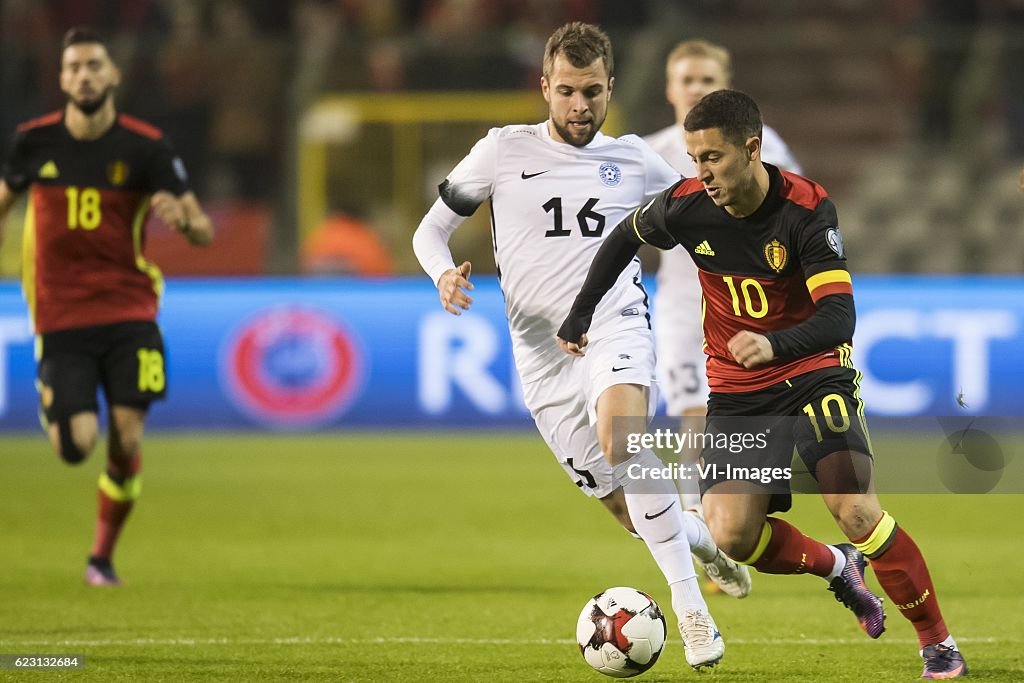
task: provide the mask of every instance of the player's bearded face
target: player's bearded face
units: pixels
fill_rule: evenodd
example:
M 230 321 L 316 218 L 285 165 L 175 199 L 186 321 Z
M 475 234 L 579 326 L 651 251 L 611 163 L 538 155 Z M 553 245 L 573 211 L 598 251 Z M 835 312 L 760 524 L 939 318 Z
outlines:
M 102 107 L 112 94 L 113 87 L 111 86 L 95 96 L 91 93 L 84 93 L 77 96 L 73 94 L 68 94 L 68 99 L 74 106 L 87 115 L 92 115 Z
M 64 51 L 60 78 L 61 87 L 69 102 L 85 114 L 90 115 L 101 109 L 110 98 L 120 79 L 120 75 L 103 46 L 99 44 L 84 43 L 70 46 Z
M 550 74 L 542 78 L 542 91 L 549 106 L 549 118 L 553 129 L 552 136 L 562 142 L 582 148 L 591 142 L 605 121 L 614 79 L 609 78 L 603 62 L 599 59 L 582 68 L 575 67 L 562 54 L 555 57 Z

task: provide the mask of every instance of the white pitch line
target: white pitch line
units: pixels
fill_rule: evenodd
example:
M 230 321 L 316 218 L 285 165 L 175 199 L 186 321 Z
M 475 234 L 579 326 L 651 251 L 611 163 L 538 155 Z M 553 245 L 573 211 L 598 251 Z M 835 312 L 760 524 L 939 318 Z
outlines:
M 407 644 L 456 645 L 572 645 L 577 643 L 572 639 L 483 639 L 461 638 L 395 637 L 368 638 L 316 637 L 284 637 L 259 639 L 233 638 L 107 639 L 26 640 L 0 640 L 0 647 L 46 647 L 69 646 L 97 647 L 116 646 L 166 646 L 249 645 L 384 645 Z M 734 645 L 855 645 L 870 644 L 874 642 L 864 638 L 838 638 L 832 639 L 810 638 L 730 638 L 728 642 Z M 987 637 L 958 638 L 958 643 L 968 644 L 987 643 L 1020 643 L 1020 639 Z M 917 639 L 884 639 L 876 642 L 883 644 L 902 645 L 917 645 Z

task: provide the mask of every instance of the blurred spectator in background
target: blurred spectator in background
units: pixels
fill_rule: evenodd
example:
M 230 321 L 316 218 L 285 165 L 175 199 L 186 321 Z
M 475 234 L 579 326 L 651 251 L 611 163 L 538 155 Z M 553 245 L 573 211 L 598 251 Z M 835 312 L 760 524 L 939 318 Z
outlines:
M 211 91 L 207 68 L 210 58 L 209 39 L 205 30 L 202 4 L 197 0 L 178 0 L 169 4 L 171 27 L 170 34 L 157 50 L 155 67 L 163 101 L 160 111 L 151 115 L 153 122 L 164 129 L 170 139 L 174 140 L 186 164 L 192 170 L 192 181 L 195 187 L 206 188 L 206 171 L 208 163 L 207 142 L 209 136 Z
M 248 6 L 240 0 L 219 0 L 211 6 L 212 30 L 211 57 L 207 74 L 214 92 L 210 137 L 210 151 L 212 158 L 210 191 L 212 195 L 254 199 L 266 199 L 273 196 L 276 189 L 272 169 L 276 168 L 282 125 L 281 106 L 284 100 L 285 45 L 279 39 L 263 34 Z
M 199 192 L 214 201 L 237 200 L 273 210 L 275 268 L 287 273 L 299 268 L 295 209 L 303 190 L 295 185 L 297 127 L 312 104 L 327 93 L 533 89 L 538 79 L 535 62 L 552 27 L 573 20 L 600 22 L 622 47 L 619 69 L 631 75 L 616 92 L 615 118 L 630 128 L 652 128 L 661 123 L 659 70 L 651 68 L 680 33 L 698 30 L 717 39 L 730 35 L 739 67 L 770 97 L 769 116 L 789 131 L 809 167 L 830 159 L 828 185 L 834 194 L 862 190 L 872 197 L 847 203 L 871 209 L 857 230 L 852 211 L 850 237 L 896 234 L 876 217 L 881 213 L 905 227 L 909 208 L 892 203 L 887 192 L 906 179 L 921 197 L 952 198 L 945 186 L 999 188 L 1007 207 L 1019 202 L 1015 180 L 1024 149 L 1024 0 L 837 0 L 764 3 L 753 0 L 715 0 L 713 13 L 699 0 L 668 2 L 603 0 L 59 0 L 0 0 L 0 131 L 34 114 L 62 106 L 51 85 L 60 69 L 53 57 L 62 33 L 73 23 L 91 23 L 111 36 L 110 51 L 124 69 L 118 102 L 162 128 L 178 147 Z M 892 264 L 880 257 L 876 268 L 920 268 L 892 248 Z M 12 276 L 16 247 L 9 243 L 0 254 L 0 272 Z M 971 223 L 1013 224 L 998 206 Z M 826 146 L 814 132 L 823 119 L 837 124 Z M 866 170 L 884 155 L 893 178 Z M 366 174 L 387 173 L 385 156 L 370 161 Z M 991 159 L 1005 156 L 999 170 L 1010 182 L 993 181 Z M 979 197 L 961 208 L 969 214 L 994 204 Z M 799 79 L 784 77 L 793 63 L 802 65 Z M 912 172 L 901 172 L 898 155 L 916 165 Z M 9 151 L 10 139 L 0 136 L 0 157 Z M 950 166 L 965 178 L 947 178 Z M 929 257 L 929 267 L 949 268 Z M 343 163 L 333 153 L 325 163 Z M 390 203 L 390 193 L 374 199 Z
M 1003 82 L 1004 89 L 1003 93 L 1006 99 L 1008 138 L 1009 150 L 1015 159 L 1024 159 L 1024 0 L 1002 0 L 1005 4 L 1005 12 L 1002 23 L 1007 33 L 1007 42 L 1002 66 L 1004 75 Z
M 349 213 L 333 212 L 307 237 L 302 248 L 302 271 L 309 274 L 346 274 L 368 276 L 381 276 L 394 274 L 392 255 L 371 224 Z
M 408 60 L 406 86 L 413 89 L 440 89 L 459 90 L 485 88 L 500 89 L 522 86 L 523 80 L 523 64 L 517 63 L 506 47 L 505 14 L 500 3 L 483 0 L 429 0 L 423 4 L 418 24 L 413 53 Z
M 954 119 L 958 80 L 968 60 L 973 32 L 981 18 L 979 3 L 975 0 L 959 0 L 953 3 L 946 0 L 924 0 L 919 20 L 923 47 L 924 68 L 920 106 L 920 130 L 923 142 L 945 150 L 951 142 L 955 131 Z
M 56 46 L 55 39 L 49 30 L 48 18 L 44 8 L 32 0 L 8 0 L 0 5 L 0 92 L 4 93 L 3 105 L 0 109 L 0 130 L 9 131 L 18 123 L 36 112 L 49 110 L 60 104 L 50 85 L 57 78 L 58 68 L 52 55 Z M 5 154 L 9 140 L 0 141 L 0 155 Z
M 291 42 L 294 48 L 291 71 L 289 100 L 296 115 L 312 104 L 325 86 L 328 74 L 334 67 L 332 58 L 338 45 L 341 26 L 341 14 L 336 3 L 323 0 L 299 0 L 292 7 L 292 31 Z

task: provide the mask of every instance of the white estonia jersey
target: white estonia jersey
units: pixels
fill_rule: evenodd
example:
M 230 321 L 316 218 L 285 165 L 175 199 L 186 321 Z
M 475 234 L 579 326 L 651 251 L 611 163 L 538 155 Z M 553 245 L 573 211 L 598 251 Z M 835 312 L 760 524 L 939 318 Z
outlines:
M 696 268 L 689 254 L 682 249 L 677 248 L 661 253 L 662 260 L 657 275 L 658 291 L 673 291 L 678 304 L 680 300 L 677 296 L 682 292 L 699 306 L 700 302 L 700 290 L 696 277 Z M 688 177 L 696 177 L 696 166 L 686 152 L 685 135 L 682 125 L 675 124 L 644 137 L 645 141 L 682 175 Z M 763 128 L 762 149 L 762 160 L 789 172 L 802 173 L 800 166 L 779 134 L 766 124 Z M 671 315 L 670 307 L 659 307 L 655 312 L 656 317 Z M 679 306 L 673 305 L 671 309 L 678 310 Z M 663 286 L 673 290 L 662 290 Z
M 580 148 L 551 139 L 546 122 L 533 125 L 516 125 L 492 129 L 453 170 L 441 186 L 441 198 L 458 215 L 469 216 L 490 197 L 493 246 L 519 373 L 523 382 L 532 381 L 568 357 L 559 348 L 554 338 L 583 282 L 603 238 L 632 211 L 678 180 L 680 175 L 635 134 L 615 138 L 598 133 L 588 146 Z M 597 308 L 588 337 L 595 340 L 622 329 L 647 326 L 647 296 L 640 283 L 640 261 L 634 260 Z

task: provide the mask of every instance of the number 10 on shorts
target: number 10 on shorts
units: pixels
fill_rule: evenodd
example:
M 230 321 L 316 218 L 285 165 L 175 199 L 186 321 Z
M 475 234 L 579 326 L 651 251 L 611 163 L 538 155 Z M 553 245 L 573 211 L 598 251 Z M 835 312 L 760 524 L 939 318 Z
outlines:
M 834 433 L 844 433 L 850 428 L 850 419 L 846 404 L 842 396 L 832 393 L 824 397 L 821 402 L 821 408 L 827 428 Z M 807 403 L 802 410 L 809 418 L 815 432 L 816 438 L 820 444 L 823 440 L 822 433 L 813 404 Z

